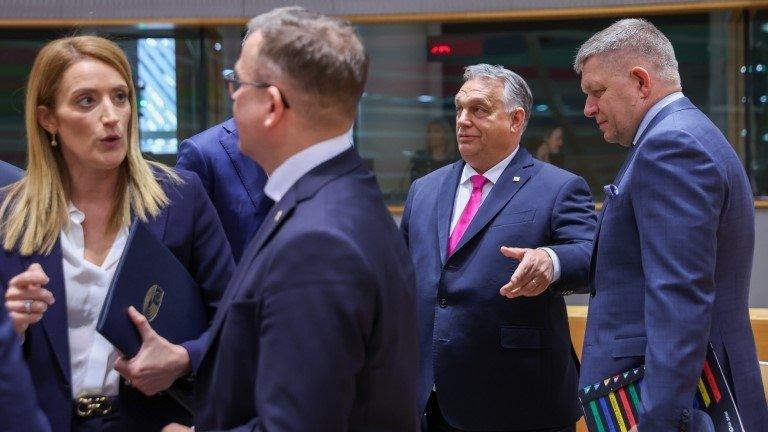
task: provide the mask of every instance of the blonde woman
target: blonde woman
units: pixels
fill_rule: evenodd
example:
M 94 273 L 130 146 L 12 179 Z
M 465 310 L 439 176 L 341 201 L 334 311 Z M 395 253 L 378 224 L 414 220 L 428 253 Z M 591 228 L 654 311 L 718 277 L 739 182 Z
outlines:
M 0 206 L 0 282 L 7 308 L 16 332 L 23 336 L 23 351 L 33 379 L 39 403 L 54 431 L 158 430 L 172 421 L 190 424 L 190 415 L 161 392 L 195 369 L 208 335 L 176 346 L 155 333 L 141 314 L 131 310 L 131 316 L 144 340 L 141 350 L 133 359 L 124 359 L 94 328 L 117 263 L 125 245 L 132 217 L 147 226 L 181 261 L 200 285 L 211 312 L 234 268 L 231 253 L 218 218 L 197 177 L 143 160 L 138 145 L 136 95 L 127 58 L 119 47 L 106 39 L 90 36 L 62 38 L 46 45 L 35 59 L 28 82 L 25 111 L 29 161 L 25 177 L 4 190 Z

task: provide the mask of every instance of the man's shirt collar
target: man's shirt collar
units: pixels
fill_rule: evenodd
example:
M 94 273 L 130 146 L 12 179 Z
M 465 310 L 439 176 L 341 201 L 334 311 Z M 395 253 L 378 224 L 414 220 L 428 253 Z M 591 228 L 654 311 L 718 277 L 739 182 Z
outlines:
M 291 187 L 302 177 L 317 166 L 337 156 L 352 147 L 352 129 L 343 134 L 310 146 L 287 159 L 270 174 L 264 189 L 264 193 L 275 202 L 279 202 Z
M 519 143 L 514 151 L 508 156 L 502 160 L 483 174 L 493 186 L 495 185 L 506 167 L 514 157 L 520 148 Z M 468 182 L 471 176 L 478 174 L 476 170 L 471 167 L 468 163 L 465 163 L 460 180 L 460 184 Z
M 647 127 L 656 115 L 666 106 L 675 101 L 684 97 L 683 92 L 674 92 L 664 97 L 651 107 L 645 115 L 638 128 L 632 143 L 632 145 L 635 145 Z

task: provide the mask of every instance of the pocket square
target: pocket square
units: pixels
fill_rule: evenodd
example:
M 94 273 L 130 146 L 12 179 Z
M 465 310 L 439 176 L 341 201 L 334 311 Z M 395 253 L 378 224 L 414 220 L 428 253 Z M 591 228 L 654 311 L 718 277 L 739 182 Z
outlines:
M 617 186 L 613 184 L 608 184 L 603 187 L 606 196 L 610 198 L 614 198 L 619 195 L 619 190 Z

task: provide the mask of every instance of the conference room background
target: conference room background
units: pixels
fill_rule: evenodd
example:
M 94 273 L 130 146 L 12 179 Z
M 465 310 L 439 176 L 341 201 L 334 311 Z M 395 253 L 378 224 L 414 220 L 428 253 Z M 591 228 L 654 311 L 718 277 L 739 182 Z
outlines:
M 521 144 L 535 155 L 553 131 L 559 128 L 562 136 L 562 151 L 550 161 L 586 178 L 597 201 L 603 201 L 603 185 L 611 182 L 627 151 L 604 141 L 593 120 L 583 117 L 584 98 L 571 61 L 581 42 L 616 19 L 612 16 L 599 18 L 471 21 L 465 22 L 433 20 L 356 24 L 371 58 L 369 78 L 354 130 L 355 146 L 375 173 L 392 213 L 398 216 L 412 180 L 438 165 L 424 162 L 431 157 L 427 144 L 436 142 L 445 147 L 449 158 L 458 159 L 454 135 L 454 95 L 460 86 L 463 66 L 482 62 L 503 65 L 521 74 L 532 87 L 534 102 L 530 122 Z M 155 23 L 118 26 L 0 28 L 0 158 L 23 168 L 26 162 L 23 110 L 25 83 L 35 55 L 47 41 L 69 34 L 96 34 L 115 40 L 130 55 L 138 91 L 141 150 L 150 158 L 174 165 L 178 142 L 230 117 L 231 105 L 220 71 L 232 67 L 239 54 L 243 33 L 243 24 L 198 26 Z M 671 40 L 676 50 L 685 94 L 711 118 L 733 144 L 749 175 L 758 208 L 768 207 L 768 8 L 714 10 L 707 12 L 647 15 Z M 768 307 L 764 286 L 755 286 L 753 281 L 752 307 Z M 768 282 L 768 266 L 757 264 L 758 281 Z M 761 248 L 759 240 L 754 260 L 759 261 Z

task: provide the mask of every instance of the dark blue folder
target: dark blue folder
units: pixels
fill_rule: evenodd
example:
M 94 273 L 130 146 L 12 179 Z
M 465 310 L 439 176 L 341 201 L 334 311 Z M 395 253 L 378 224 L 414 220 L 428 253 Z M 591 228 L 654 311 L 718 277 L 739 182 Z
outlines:
M 139 221 L 133 222 L 128 239 L 105 300 L 97 325 L 97 330 L 127 358 L 133 357 L 138 351 L 141 345 L 140 335 L 127 313 L 129 306 L 133 306 L 146 316 L 154 330 L 172 343 L 177 344 L 198 338 L 207 328 L 209 323 L 201 291 L 193 278 L 167 247 L 163 244 Z

